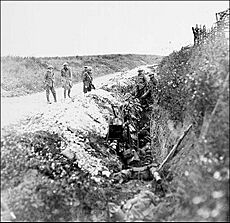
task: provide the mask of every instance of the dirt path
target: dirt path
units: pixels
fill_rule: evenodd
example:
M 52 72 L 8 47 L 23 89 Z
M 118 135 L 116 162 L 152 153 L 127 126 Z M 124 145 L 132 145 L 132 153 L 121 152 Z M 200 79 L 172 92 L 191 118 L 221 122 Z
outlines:
M 1 128 L 2 128 L 8 125 L 16 123 L 27 116 L 44 110 L 44 112 L 48 105 L 49 106 L 53 106 L 47 104 L 46 101 L 45 90 L 44 92 L 32 94 L 33 95 L 24 96 L 9 98 L 1 98 Z M 95 77 L 94 84 L 97 89 L 98 88 L 103 84 L 107 82 L 112 78 L 120 74 L 120 72 L 116 73 L 115 73 L 100 77 L 96 78 Z M 80 81 L 80 83 L 78 83 L 73 86 L 71 95 L 74 96 L 76 95 L 83 96 L 83 85 Z M 61 88 L 57 88 L 56 90 L 58 103 L 63 103 L 63 89 Z M 128 71 L 128 75 L 131 76 L 137 75 L 137 71 L 139 67 Z M 53 101 L 52 94 L 50 96 L 51 101 Z M 142 66 L 140 67 L 145 68 L 149 65 L 144 65 L 146 66 Z

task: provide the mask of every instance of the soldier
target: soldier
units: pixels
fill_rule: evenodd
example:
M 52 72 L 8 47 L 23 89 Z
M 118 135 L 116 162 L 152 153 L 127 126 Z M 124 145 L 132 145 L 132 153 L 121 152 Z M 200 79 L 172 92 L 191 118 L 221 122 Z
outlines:
M 199 32 L 200 40 L 200 44 L 204 43 L 203 42 L 203 30 L 201 25 L 200 24 Z
M 154 89 L 156 89 L 157 83 L 157 81 L 153 72 L 150 76 L 150 81 Z
M 214 26 L 211 27 L 210 36 L 211 42 L 214 42 L 215 40 L 215 31 L 213 27 Z
M 196 40 L 196 45 L 199 45 L 200 40 L 199 33 L 199 28 L 197 23 L 195 28 L 196 29 L 194 29 L 197 37 Z
M 192 29 L 194 37 L 194 45 L 198 45 L 197 44 L 198 37 L 194 27 L 192 27 Z
M 64 89 L 64 99 L 66 99 L 66 91 L 68 91 L 68 97 L 71 98 L 70 93 L 71 93 L 72 83 L 72 73 L 69 67 L 68 68 L 68 63 L 64 63 L 63 66 L 63 68 L 61 70 L 62 86 Z
M 88 70 L 89 75 L 91 79 L 90 86 L 91 91 L 93 89 L 95 89 L 95 87 L 92 82 L 93 82 L 92 69 L 93 68 L 89 67 Z
M 207 37 L 207 32 L 206 27 L 207 26 L 203 25 L 203 42 L 206 43 Z
M 152 101 L 156 103 L 158 99 L 157 98 L 157 81 L 153 73 L 152 75 L 151 73 L 150 78 L 150 84 L 149 82 L 150 86 L 150 88 L 151 98 L 154 100 Z
M 142 102 L 143 105 L 148 106 L 154 103 L 157 103 L 158 99 L 157 98 L 157 81 L 155 77 L 154 78 L 154 73 L 153 73 L 149 75 L 150 79 L 150 81 L 148 83 L 147 87 L 147 91 L 141 96 Z
M 146 77 L 144 73 L 144 70 L 140 69 L 138 71 L 138 75 L 136 83 L 136 97 L 141 98 L 142 95 L 144 94 L 146 86 L 147 86 L 147 81 Z
M 45 87 L 46 91 L 47 103 L 50 104 L 52 103 L 50 102 L 49 98 L 50 90 L 52 93 L 54 98 L 54 102 L 57 102 L 56 97 L 56 93 L 54 87 L 54 77 L 53 66 L 51 65 L 49 65 L 45 74 Z
M 87 66 L 85 66 L 83 71 L 82 72 L 83 88 L 83 92 L 86 93 L 89 91 L 91 91 L 92 75 L 92 69 Z

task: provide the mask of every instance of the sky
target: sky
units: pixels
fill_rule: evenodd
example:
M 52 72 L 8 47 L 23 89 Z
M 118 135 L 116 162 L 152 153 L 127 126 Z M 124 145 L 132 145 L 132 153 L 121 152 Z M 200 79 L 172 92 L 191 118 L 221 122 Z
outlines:
M 182 47 L 193 43 L 193 36 L 191 27 L 197 24 L 205 25 L 208 29 L 215 21 L 215 13 L 225 10 L 229 7 L 229 1 L 1 1 L 1 56 L 11 55 L 14 56 L 33 56 L 37 57 L 50 56 L 64 56 L 114 54 L 116 53 L 125 54 L 144 54 L 167 55 L 174 50 L 178 50 Z

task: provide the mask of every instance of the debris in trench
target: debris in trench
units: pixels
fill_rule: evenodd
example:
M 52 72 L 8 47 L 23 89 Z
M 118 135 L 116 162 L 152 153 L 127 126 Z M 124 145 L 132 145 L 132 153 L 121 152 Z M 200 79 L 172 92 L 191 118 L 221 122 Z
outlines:
M 183 139 L 189 131 L 192 126 L 193 125 L 190 125 L 181 136 L 178 141 L 168 155 L 163 161 L 161 164 L 153 163 L 146 165 L 142 167 L 134 167 L 127 169 L 123 170 L 120 172 L 113 175 L 114 182 L 124 183 L 125 182 L 132 179 L 151 180 L 156 180 L 154 181 L 158 184 L 161 184 L 162 180 L 161 176 L 160 175 L 160 171 L 162 171 L 163 167 L 167 161 L 171 158 L 182 141 Z M 140 150 L 141 155 L 142 154 L 145 154 L 145 149 L 149 147 L 149 143 L 148 145 Z
M 109 204 L 110 216 L 112 221 L 152 221 L 150 220 L 154 217 L 153 215 L 154 211 L 153 211 L 159 202 L 159 199 L 155 194 L 148 190 L 145 190 L 140 193 L 134 197 L 135 198 L 129 200 L 125 203 L 123 205 L 119 206 L 111 202 Z
M 147 109 L 143 112 L 142 108 L 142 104 L 139 103 L 139 100 L 133 99 L 131 101 L 131 96 L 129 96 L 130 101 L 124 103 L 124 105 L 117 109 L 117 113 L 113 107 L 113 111 L 115 118 L 123 121 L 122 126 L 120 122 L 119 124 L 123 127 L 118 135 L 114 130 L 117 126 L 116 127 L 116 123 L 112 123 L 109 127 L 109 140 L 116 139 L 116 141 L 111 143 L 124 164 L 123 168 L 120 172 L 112 174 L 112 182 L 121 184 L 125 183 L 130 180 L 136 179 L 148 181 L 153 181 L 155 187 L 155 191 L 161 191 L 160 195 L 164 196 L 165 192 L 165 189 L 162 183 L 162 174 L 161 172 L 166 162 L 175 155 L 176 150 L 185 136 L 188 132 L 191 127 L 191 124 L 188 128 L 180 138 L 178 142 L 174 146 L 166 158 L 161 164 L 157 163 L 153 156 L 150 141 L 150 126 L 146 123 L 142 125 L 140 124 L 142 118 L 146 120 L 150 119 L 149 110 Z M 135 107 L 134 103 L 138 104 L 139 108 Z M 116 135 L 116 137 L 112 137 Z
M 137 128 L 136 130 L 137 123 L 140 119 L 139 111 L 140 107 L 139 101 L 135 99 L 133 103 L 131 99 L 128 103 L 126 103 L 119 107 L 112 106 L 114 117 L 110 120 L 109 124 L 109 128 L 107 136 L 107 140 L 116 140 L 116 148 L 115 150 L 120 157 L 124 164 L 125 168 L 131 165 L 140 165 L 140 159 L 138 153 L 138 141 Z
M 136 179 L 148 181 L 154 180 L 156 183 L 160 184 L 162 179 L 157 171 L 158 164 L 152 163 L 152 164 L 141 167 L 133 167 L 128 169 L 124 169 L 117 173 L 115 173 L 112 175 L 114 184 L 115 183 L 124 183 L 130 180 Z
M 147 111 L 143 112 L 142 105 L 139 99 L 131 95 L 133 94 L 127 94 L 124 98 L 124 103 L 120 106 L 112 106 L 112 110 L 114 116 L 109 123 L 109 128 L 107 136 L 107 141 L 109 139 L 110 145 L 120 158 L 124 165 L 124 170 L 133 166 L 139 167 L 147 165 L 156 161 L 153 158 L 151 150 L 150 137 L 150 128 L 148 122 L 143 124 L 142 119 L 146 112 Z M 145 122 L 147 117 L 148 120 L 150 117 L 148 114 L 145 118 Z

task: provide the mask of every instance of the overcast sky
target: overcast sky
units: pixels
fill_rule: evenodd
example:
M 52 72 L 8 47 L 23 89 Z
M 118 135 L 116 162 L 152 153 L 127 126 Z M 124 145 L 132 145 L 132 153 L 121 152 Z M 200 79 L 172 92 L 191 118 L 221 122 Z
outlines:
M 122 53 L 149 54 L 166 55 L 174 50 L 178 50 L 183 46 L 193 43 L 193 36 L 191 27 L 197 23 L 204 24 L 209 28 L 215 21 L 215 13 L 225 10 L 229 7 L 229 1 L 165 1 L 161 2 L 157 1 L 88 1 L 27 1 L 14 1 L 10 2 L 4 1 L 1 4 L 1 55 L 36 56 L 64 56 L 105 54 Z

